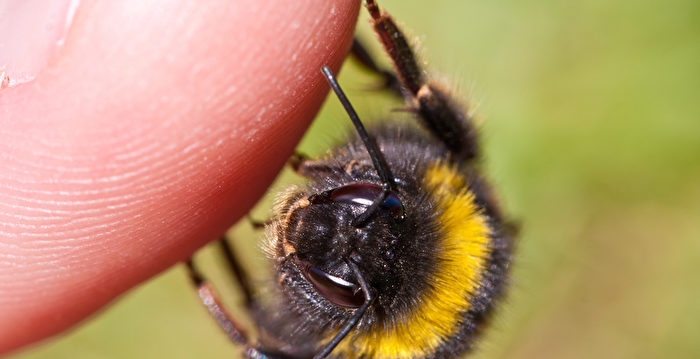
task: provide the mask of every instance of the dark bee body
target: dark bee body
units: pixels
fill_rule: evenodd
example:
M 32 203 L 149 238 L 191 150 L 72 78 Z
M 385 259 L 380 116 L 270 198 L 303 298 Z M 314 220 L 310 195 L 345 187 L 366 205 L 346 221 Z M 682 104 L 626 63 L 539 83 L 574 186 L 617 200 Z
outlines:
M 405 354 L 410 353 L 410 357 L 453 357 L 469 348 L 474 337 L 488 315 L 494 298 L 500 296 L 509 261 L 511 240 L 502 230 L 502 220 L 487 185 L 470 162 L 465 162 L 448 155 L 444 144 L 415 126 L 393 123 L 383 125 L 371 132 L 397 179 L 397 195 L 402 199 L 406 212 L 411 214 L 399 225 L 392 224 L 390 218 L 377 219 L 362 229 L 353 228 L 351 220 L 357 216 L 357 207 L 341 202 L 302 206 L 308 199 L 308 194 L 319 193 L 357 183 L 381 184 L 359 137 L 333 151 L 327 158 L 307 164 L 307 174 L 312 180 L 304 191 L 286 193 L 275 212 L 283 214 L 274 222 L 271 236 L 281 286 L 291 300 L 292 311 L 300 315 L 294 323 L 305 330 L 297 332 L 300 345 L 313 337 L 318 341 L 310 347 L 318 348 L 336 328 L 341 327 L 348 317 L 348 309 L 335 305 L 327 300 L 306 280 L 298 262 L 289 258 L 296 257 L 318 265 L 320 270 L 352 282 L 352 274 L 340 259 L 354 252 L 362 264 L 363 273 L 376 294 L 375 304 L 358 324 L 352 337 L 346 339 L 349 344 L 356 338 L 372 335 L 372 344 L 353 348 L 351 343 L 343 357 L 375 357 L 371 350 L 382 351 L 378 347 L 384 338 L 375 334 L 404 328 L 407 333 L 417 328 L 411 315 L 426 302 L 426 296 L 433 296 L 435 301 L 453 295 L 468 297 L 461 308 L 454 308 L 454 323 L 438 323 L 453 326 L 446 328 L 447 336 L 435 339 L 436 346 L 426 342 L 404 343 Z M 483 244 L 485 249 L 481 271 L 472 278 L 455 278 L 464 281 L 478 281 L 471 292 L 453 293 L 457 288 L 435 286 L 435 280 L 444 269 L 444 260 L 470 260 L 456 257 L 472 253 L 445 254 L 454 248 L 445 248 L 444 218 L 460 208 L 445 208 L 426 182 L 428 177 L 446 175 L 438 180 L 455 181 L 451 174 L 465 181 L 463 189 L 467 197 L 473 196 L 474 214 L 483 218 L 490 239 Z M 446 289 L 451 293 L 435 293 Z
M 247 294 L 247 303 L 258 325 L 259 339 L 255 347 L 249 344 L 240 326 L 227 316 L 215 299 L 211 290 L 190 265 L 204 302 L 232 340 L 246 347 L 246 356 L 252 358 L 456 358 L 471 348 L 478 333 L 483 329 L 496 301 L 502 294 L 510 260 L 512 241 L 490 187 L 480 174 L 475 131 L 466 112 L 439 86 L 425 80 L 405 39 L 388 15 L 380 11 L 374 1 L 367 1 L 375 30 L 395 65 L 396 73 L 382 72 L 412 108 L 423 126 L 413 123 L 385 122 L 366 132 L 329 70 L 324 68 L 324 74 L 348 112 L 358 132 L 357 136 L 319 160 L 296 159 L 293 164 L 298 173 L 310 179 L 305 188 L 292 187 L 280 196 L 274 209 L 275 216 L 267 226 L 266 250 L 275 263 L 279 297 L 264 303 Z M 245 292 L 251 291 L 233 258 L 229 260 Z M 373 61 L 360 59 L 366 66 L 379 73 Z

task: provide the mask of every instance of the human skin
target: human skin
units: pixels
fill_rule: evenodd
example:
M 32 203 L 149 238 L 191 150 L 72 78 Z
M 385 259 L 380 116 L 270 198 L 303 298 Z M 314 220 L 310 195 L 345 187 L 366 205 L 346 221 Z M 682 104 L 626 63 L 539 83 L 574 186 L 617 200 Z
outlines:
M 6 45 L 0 52 L 0 69 L 24 82 L 0 89 L 0 355 L 68 329 L 131 288 L 192 255 L 198 248 L 219 236 L 257 201 L 286 161 L 316 113 L 329 89 L 318 69 L 325 64 L 337 71 L 349 48 L 359 8 L 359 0 L 308 0 L 304 1 L 222 0 L 195 2 L 130 0 L 117 2 L 80 2 L 68 29 L 59 35 L 63 45 L 18 53 Z M 25 72 L 14 71 L 6 63 L 31 64 Z

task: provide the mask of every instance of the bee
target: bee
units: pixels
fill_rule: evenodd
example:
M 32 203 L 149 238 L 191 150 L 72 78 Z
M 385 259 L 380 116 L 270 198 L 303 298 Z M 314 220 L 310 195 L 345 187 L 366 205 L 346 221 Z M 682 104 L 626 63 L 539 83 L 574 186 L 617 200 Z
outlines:
M 323 66 L 322 73 L 348 114 L 357 132 L 356 136 L 318 160 L 296 155 L 290 161 L 296 172 L 310 180 L 304 188 L 292 187 L 280 195 L 274 207 L 274 216 L 266 225 L 266 250 L 273 261 L 277 287 L 274 298 L 263 299 L 255 296 L 248 280 L 225 239 L 219 242 L 245 297 L 245 304 L 256 324 L 256 342 L 252 341 L 243 326 L 228 314 L 217 298 L 213 289 L 190 260 L 187 265 L 204 305 L 233 342 L 241 346 L 246 358 L 458 358 L 469 351 L 486 325 L 497 301 L 503 294 L 510 264 L 514 236 L 502 214 L 489 184 L 478 168 L 480 155 L 475 127 L 469 115 L 456 99 L 438 83 L 427 79 L 404 35 L 389 14 L 381 9 L 374 0 L 367 0 L 366 5 L 374 31 L 393 64 L 393 71 L 381 70 L 360 44 L 355 42 L 352 53 L 362 65 L 385 79 L 387 89 L 403 97 L 417 121 L 385 121 L 367 131 L 330 70 Z

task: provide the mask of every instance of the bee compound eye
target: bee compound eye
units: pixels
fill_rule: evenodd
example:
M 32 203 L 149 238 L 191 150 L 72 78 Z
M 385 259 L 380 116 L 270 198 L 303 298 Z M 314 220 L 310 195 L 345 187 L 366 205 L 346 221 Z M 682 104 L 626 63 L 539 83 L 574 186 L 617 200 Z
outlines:
M 318 293 L 331 302 L 339 306 L 350 308 L 358 308 L 364 303 L 365 299 L 364 295 L 359 285 L 347 281 L 342 278 L 328 274 L 305 261 L 297 259 L 297 264 L 304 277 L 311 283 Z
M 337 188 L 331 191 L 329 196 L 330 200 L 334 201 L 352 203 L 358 204 L 366 206 L 370 206 L 378 196 L 382 195 L 384 189 L 378 185 L 365 183 L 355 183 Z M 380 207 L 384 211 L 397 220 L 404 220 L 405 213 L 402 201 L 394 192 L 389 191 Z

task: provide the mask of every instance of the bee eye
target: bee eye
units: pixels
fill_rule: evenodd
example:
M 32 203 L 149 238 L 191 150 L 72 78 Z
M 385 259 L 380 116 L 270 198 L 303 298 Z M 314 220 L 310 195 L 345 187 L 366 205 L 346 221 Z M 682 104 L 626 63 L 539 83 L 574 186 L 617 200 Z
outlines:
M 297 263 L 303 275 L 314 287 L 318 293 L 333 303 L 339 306 L 353 308 L 358 308 L 364 303 L 365 299 L 361 289 L 358 285 L 347 281 L 339 277 L 328 274 L 313 266 L 309 263 L 305 261 L 297 259 Z
M 363 183 L 353 184 L 340 187 L 332 190 L 329 195 L 330 200 L 334 201 L 354 203 L 363 205 L 370 206 L 376 198 L 382 194 L 383 188 L 378 185 Z M 380 208 L 396 219 L 402 220 L 405 214 L 403 204 L 397 195 L 393 192 L 389 192 L 382 203 Z

